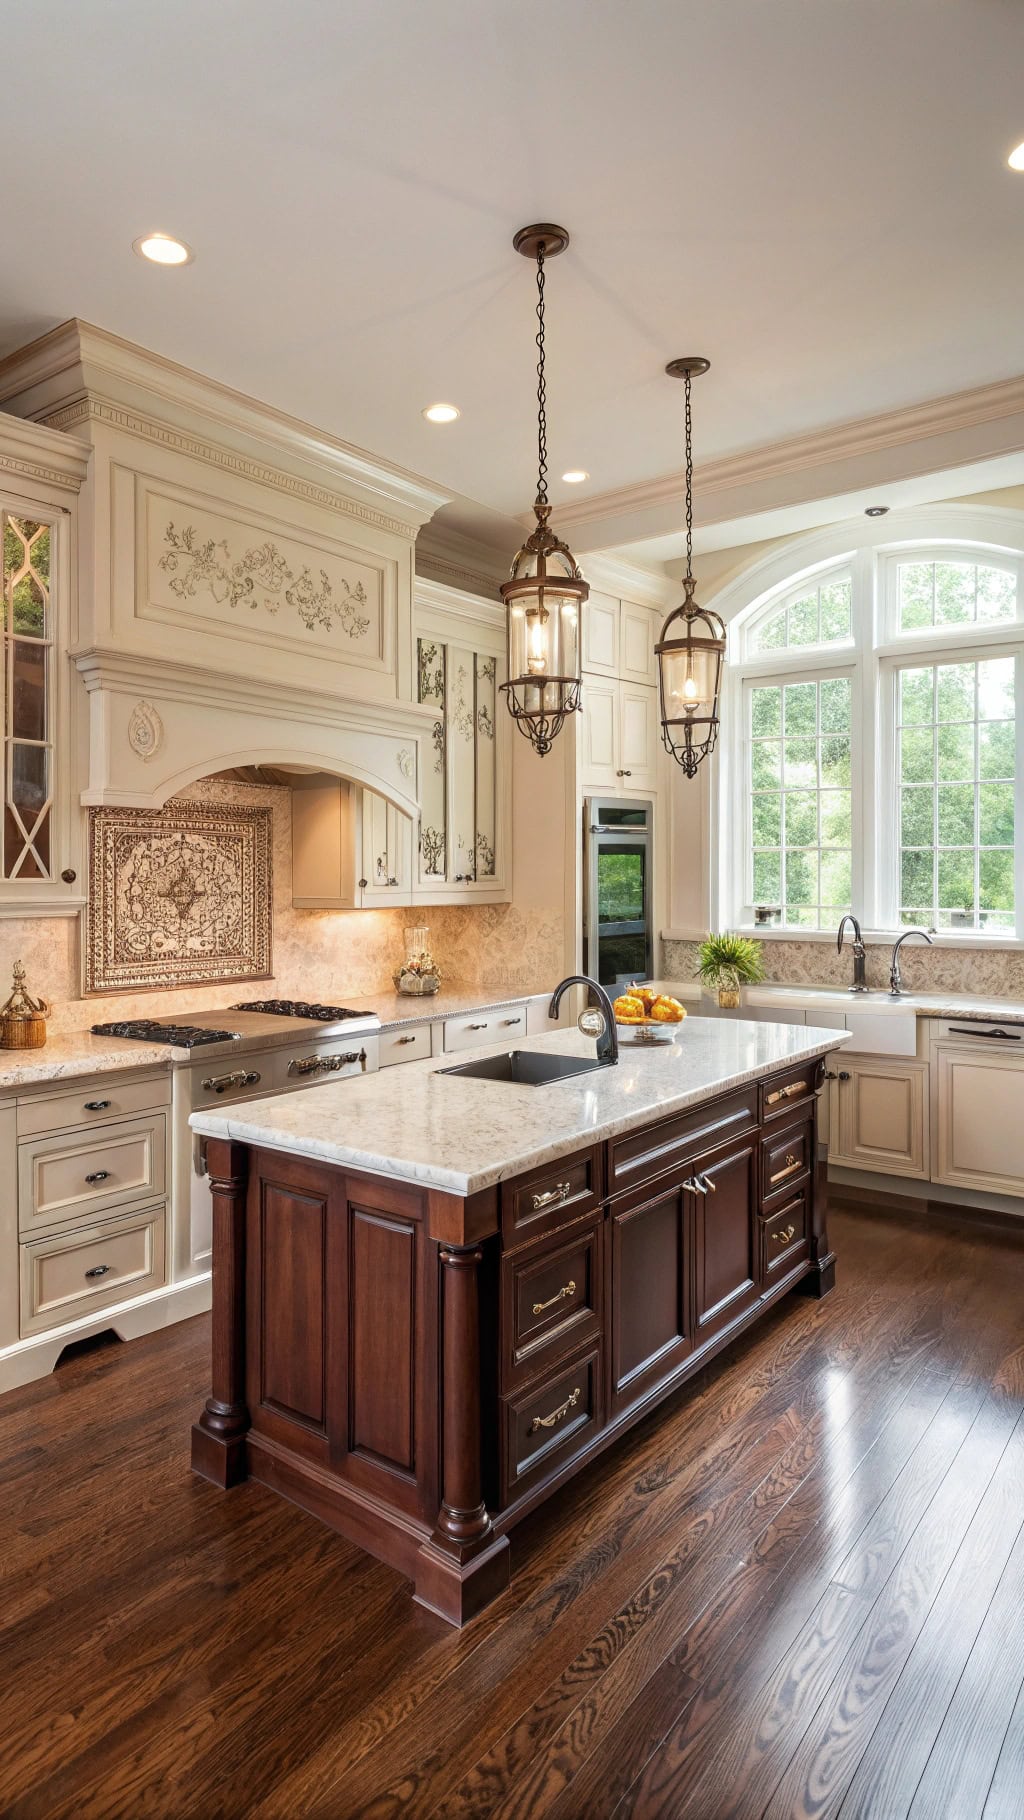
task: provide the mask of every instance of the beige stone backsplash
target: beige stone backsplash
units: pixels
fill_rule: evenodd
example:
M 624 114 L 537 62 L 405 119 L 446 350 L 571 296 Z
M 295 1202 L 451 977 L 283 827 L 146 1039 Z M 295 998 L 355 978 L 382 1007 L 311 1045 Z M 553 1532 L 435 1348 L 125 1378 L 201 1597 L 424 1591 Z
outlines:
M 1024 999 L 1024 951 L 994 948 L 930 946 L 916 940 L 904 944 L 900 952 L 900 965 L 905 989 L 920 992 L 976 993 L 985 998 Z M 848 986 L 852 978 L 852 957 L 848 946 L 838 955 L 834 943 L 771 939 L 761 944 L 767 980 L 776 984 Z M 686 981 L 696 978 L 698 942 L 664 940 L 662 978 Z M 892 942 L 866 942 L 866 974 L 869 987 L 885 988 L 888 984 Z
M 496 992 L 544 989 L 564 973 L 561 920 L 508 905 L 418 907 L 344 912 L 294 910 L 291 901 L 291 794 L 287 788 L 205 780 L 182 794 L 188 799 L 268 805 L 273 810 L 273 976 L 269 979 L 146 993 L 82 998 L 79 918 L 0 919 L 0 1002 L 6 996 L 14 961 L 23 960 L 30 989 L 52 1002 L 50 1026 L 54 1031 L 84 1028 L 95 1022 L 139 1016 L 170 1016 L 200 1009 L 215 1009 L 260 996 L 294 996 L 343 1003 L 346 995 L 365 996 L 387 985 L 403 957 L 405 927 L 427 923 L 434 953 L 446 981 Z

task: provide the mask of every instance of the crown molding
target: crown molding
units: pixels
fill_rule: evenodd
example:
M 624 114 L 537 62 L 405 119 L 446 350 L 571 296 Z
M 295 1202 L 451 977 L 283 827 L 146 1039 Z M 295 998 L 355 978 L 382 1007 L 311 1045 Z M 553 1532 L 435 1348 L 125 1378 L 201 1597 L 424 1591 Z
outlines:
M 663 571 L 659 571 L 607 552 L 597 551 L 588 554 L 581 565 L 586 579 L 595 588 L 631 602 L 656 608 L 665 608 L 679 596 L 679 585 Z
M 418 535 L 416 547 L 416 571 L 477 594 L 491 595 L 507 577 L 518 526 L 514 525 L 508 547 L 501 550 L 479 539 L 437 523 L 429 523 Z
M 17 399 L 19 413 L 52 424 L 59 416 L 74 422 L 74 408 L 95 396 L 111 407 L 127 409 L 145 420 L 201 436 L 214 425 L 252 446 L 249 455 L 272 450 L 342 487 L 355 489 L 369 504 L 387 502 L 401 518 L 403 535 L 427 521 L 451 496 L 422 477 L 385 462 L 298 419 L 91 324 L 73 318 L 0 362 L 0 404 Z
M 417 609 L 437 611 L 450 618 L 462 619 L 470 623 L 490 625 L 494 630 L 503 630 L 505 625 L 505 610 L 502 602 L 492 594 L 477 595 L 417 574 L 414 583 L 414 603 Z
M 0 468 L 3 472 L 30 477 L 42 484 L 78 492 L 86 478 L 91 449 L 89 444 L 57 429 L 32 422 L 0 412 Z
M 746 511 L 767 510 L 782 501 L 827 496 L 835 492 L 979 462 L 1024 447 L 1024 375 L 888 412 L 849 421 L 749 449 L 696 466 L 694 473 L 694 498 L 697 518 L 705 526 L 735 515 L 744 503 Z M 681 521 L 686 476 L 680 470 L 559 508 L 559 532 L 577 540 L 591 528 L 632 521 L 632 532 L 608 537 L 611 544 L 652 534 L 651 519 L 660 514 L 666 529 Z M 874 461 L 879 464 L 876 480 L 853 471 Z M 902 450 L 909 459 L 893 460 Z M 798 488 L 784 484 L 799 478 Z
M 321 484 L 257 460 L 204 437 L 171 426 L 93 393 L 52 413 L 47 421 L 58 429 L 71 428 L 81 424 L 98 424 L 136 436 L 211 466 L 266 486 L 279 494 L 300 498 L 333 512 L 343 514 L 405 539 L 411 534 L 408 522 L 362 502 L 348 493 L 337 492 Z

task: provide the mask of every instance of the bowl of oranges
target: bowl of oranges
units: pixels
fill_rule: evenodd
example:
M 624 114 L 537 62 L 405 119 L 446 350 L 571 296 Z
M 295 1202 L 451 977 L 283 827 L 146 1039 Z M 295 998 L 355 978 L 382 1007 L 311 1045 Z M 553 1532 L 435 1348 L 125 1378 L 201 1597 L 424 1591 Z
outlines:
M 630 986 L 615 999 L 613 1006 L 616 1024 L 621 1035 L 629 1035 L 634 1041 L 647 1043 L 671 1040 L 675 1028 L 686 1018 L 686 1011 L 678 1000 L 651 987 L 634 985 Z

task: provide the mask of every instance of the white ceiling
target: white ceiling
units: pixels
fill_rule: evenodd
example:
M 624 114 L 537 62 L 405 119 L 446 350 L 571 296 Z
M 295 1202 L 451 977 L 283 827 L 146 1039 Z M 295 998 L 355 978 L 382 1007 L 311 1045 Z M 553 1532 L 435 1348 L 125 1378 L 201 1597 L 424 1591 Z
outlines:
M 533 271 L 511 251 L 512 231 L 538 217 L 564 222 L 574 244 L 549 270 L 550 440 L 552 474 L 578 464 L 592 474 L 585 489 L 553 484 L 552 498 L 573 502 L 676 469 L 681 460 L 681 388 L 661 375 L 666 358 L 697 351 L 713 362 L 693 393 L 700 460 L 1024 372 L 1024 178 L 1005 169 L 1006 151 L 1024 136 L 1024 4 L 1019 0 L 511 0 L 167 0 L 5 0 L 0 353 L 77 314 L 436 480 L 483 509 L 461 513 L 467 531 L 529 506 L 534 482 Z M 131 253 L 132 238 L 155 227 L 186 238 L 198 257 L 184 270 L 153 269 Z M 454 400 L 464 415 L 449 429 L 426 425 L 420 408 L 435 399 Z

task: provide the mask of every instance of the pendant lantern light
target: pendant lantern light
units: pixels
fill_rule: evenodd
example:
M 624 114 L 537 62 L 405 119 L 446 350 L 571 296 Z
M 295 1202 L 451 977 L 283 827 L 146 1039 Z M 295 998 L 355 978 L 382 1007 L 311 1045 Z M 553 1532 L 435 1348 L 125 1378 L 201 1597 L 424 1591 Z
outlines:
M 709 370 L 709 361 L 702 357 L 685 357 L 672 361 L 666 368 L 667 375 L 685 380 L 686 513 L 687 561 L 683 603 L 668 616 L 655 649 L 658 662 L 663 745 L 689 778 L 694 777 L 702 760 L 714 750 L 718 733 L 721 672 L 726 645 L 724 621 L 714 612 L 701 608 L 695 599 L 696 582 L 692 573 L 692 451 L 691 380 Z
M 512 242 L 519 253 L 536 261 L 537 289 L 537 321 L 538 481 L 534 511 L 538 523 L 512 561 L 509 580 L 499 589 L 506 609 L 507 681 L 502 686 L 509 712 L 539 755 L 546 755 L 568 716 L 581 706 L 580 614 L 590 590 L 566 544 L 558 538 L 548 524 L 545 357 L 545 263 L 569 246 L 567 230 L 552 224 L 537 224 L 519 230 Z

